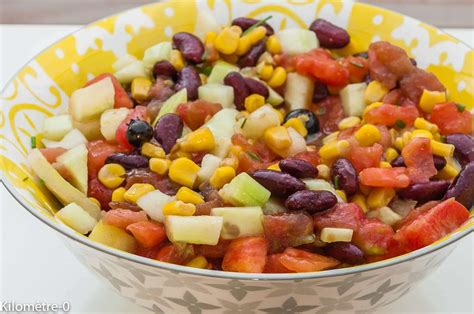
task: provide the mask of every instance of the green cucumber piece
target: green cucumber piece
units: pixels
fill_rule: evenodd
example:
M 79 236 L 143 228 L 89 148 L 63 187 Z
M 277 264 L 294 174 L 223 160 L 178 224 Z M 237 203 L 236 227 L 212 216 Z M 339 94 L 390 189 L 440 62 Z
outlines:
M 214 83 L 223 84 L 224 78 L 231 72 L 239 72 L 239 68 L 236 66 L 226 62 L 222 61 L 217 61 L 214 66 L 208 78 L 207 82 L 210 83 Z
M 158 115 L 153 123 L 153 125 L 155 125 L 161 116 L 162 116 L 168 113 L 175 113 L 177 108 L 180 104 L 185 103 L 188 101 L 187 96 L 187 89 L 183 88 L 168 99 L 165 102 L 162 106 L 160 110 Z
M 232 204 L 236 206 L 258 206 L 262 207 L 268 200 L 270 198 L 271 192 L 261 185 L 249 175 L 244 172 L 234 178 L 231 182 L 227 184 L 219 191 L 219 195 L 227 202 Z

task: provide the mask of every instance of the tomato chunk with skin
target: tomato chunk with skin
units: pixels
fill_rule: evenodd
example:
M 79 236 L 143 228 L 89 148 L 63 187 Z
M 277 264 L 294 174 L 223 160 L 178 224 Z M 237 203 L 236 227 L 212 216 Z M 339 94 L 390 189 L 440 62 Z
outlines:
M 427 211 L 441 203 L 441 201 L 429 201 L 421 206 L 414 208 L 401 220 L 394 225 L 394 229 L 397 230 L 413 221 L 419 216 L 423 213 Z
M 400 89 L 403 95 L 415 103 L 418 104 L 421 96 L 424 90 L 445 92 L 445 88 L 434 74 L 427 72 L 423 69 L 415 68 L 414 70 L 402 78 L 400 82 Z
M 196 100 L 196 101 L 180 104 L 177 108 L 177 113 L 184 122 L 191 130 L 195 130 L 200 127 L 210 118 L 215 114 L 222 109 L 222 105 L 215 103 L 210 102 L 203 100 Z
M 367 111 L 363 116 L 363 118 L 367 123 L 384 125 L 390 127 L 395 125 L 397 121 L 401 121 L 407 126 L 413 126 L 414 122 L 419 115 L 418 108 L 411 106 L 399 106 L 388 104 L 383 104 L 379 107 L 373 108 Z
M 143 211 L 136 212 L 131 210 L 123 209 L 117 209 L 109 211 L 104 215 L 102 219 L 105 224 L 112 225 L 124 229 L 128 227 L 128 226 L 137 222 L 146 221 L 148 220 L 145 212 Z
M 113 75 L 109 73 L 105 73 L 96 77 L 85 84 L 85 86 L 88 86 L 100 81 L 105 78 L 110 77 L 112 81 L 114 88 L 115 93 L 114 102 L 114 108 L 133 108 L 133 103 L 132 101 L 125 90 L 121 85 L 114 75 Z
M 449 103 L 439 104 L 435 105 L 430 116 L 429 120 L 434 123 L 438 125 L 441 134 L 445 135 L 456 134 L 454 133 L 472 134 L 473 130 L 472 127 L 472 123 L 473 117 L 472 113 L 460 106 L 458 107 L 454 102 L 447 102 Z
M 145 247 L 138 246 L 136 250 L 135 254 L 140 256 L 150 258 L 154 260 L 161 248 L 160 246 L 157 246 L 149 248 L 143 248 Z
M 353 243 L 363 250 L 365 254 L 370 255 L 381 255 L 386 253 L 390 245 L 393 240 L 394 232 L 392 227 L 378 220 L 378 219 L 373 218 L 371 219 L 365 219 L 359 228 L 353 235 Z
M 58 157 L 68 150 L 67 149 L 60 147 L 53 147 L 51 148 L 45 148 L 39 149 L 42 154 L 47 160 L 50 163 L 54 163 Z
M 265 265 L 264 272 L 265 273 L 292 273 L 295 272 L 287 268 L 281 263 L 280 259 L 283 254 L 272 254 L 267 257 L 267 261 Z
M 357 172 L 361 172 L 363 170 L 367 168 L 378 167 L 380 163 L 383 153 L 383 146 L 377 143 L 369 147 L 365 147 L 361 146 L 354 141 L 351 141 L 351 147 L 348 153 L 347 158 L 350 160 Z
M 324 134 L 328 134 L 338 130 L 338 124 L 345 116 L 343 109 L 342 104 L 340 97 L 336 96 L 328 96 L 323 100 L 319 102 L 312 105 L 312 110 L 317 117 L 320 123 L 320 127 Z
M 430 140 L 427 138 L 415 137 L 403 148 L 402 153 L 403 159 L 408 171 L 408 175 L 410 178 L 411 183 L 419 183 L 428 182 L 430 177 L 434 176 L 437 172 L 434 163 L 431 147 Z
M 347 56 L 343 61 L 343 65 L 349 72 L 349 79 L 350 83 L 358 83 L 363 81 L 368 73 L 369 73 L 369 66 L 368 68 L 369 63 L 367 59 L 361 57 Z
M 337 61 L 333 59 L 329 53 L 326 50 L 318 48 L 306 53 L 296 56 L 295 61 L 295 67 L 297 72 L 303 75 L 308 75 L 326 84 L 334 86 L 343 86 L 349 83 L 350 71 Z
M 372 187 L 397 188 L 401 188 L 406 187 L 410 184 L 410 180 L 407 169 L 404 167 L 397 167 L 393 168 L 369 168 L 365 169 L 359 173 L 359 181 L 364 185 Z
M 304 151 L 306 152 L 301 152 L 297 154 L 292 157 L 294 159 L 302 160 L 306 161 L 310 163 L 314 166 L 316 166 L 320 164 L 320 157 L 318 152 L 316 151 Z
M 354 203 L 339 203 L 335 205 L 335 206 L 328 210 L 323 212 L 314 214 L 313 219 L 315 230 L 320 231 L 324 228 L 328 227 L 339 228 L 348 228 L 356 231 L 364 220 L 364 213 L 358 205 Z
M 116 134 L 116 140 L 120 145 L 129 149 L 133 149 L 133 145 L 130 144 L 127 139 L 126 134 L 129 124 L 132 119 L 137 119 L 144 120 L 148 122 L 147 110 L 147 106 L 137 106 L 132 110 L 128 113 L 127 117 L 123 120 L 117 129 Z
M 335 259 L 325 256 L 293 248 L 287 248 L 279 258 L 279 262 L 286 268 L 291 270 L 295 272 L 310 272 L 319 271 L 336 267 L 341 263 Z
M 460 226 L 469 219 L 469 211 L 461 204 L 451 198 L 434 207 L 423 213 L 411 222 L 400 228 L 394 237 L 401 245 L 409 250 L 415 250 L 431 244 L 445 236 Z
M 88 173 L 89 179 L 96 177 L 98 172 L 104 164 L 107 157 L 115 153 L 122 152 L 129 152 L 128 148 L 115 144 L 108 143 L 102 140 L 98 140 L 87 143 L 88 155 Z
M 155 255 L 154 259 L 164 262 L 182 265 L 189 261 L 194 257 L 194 253 L 193 246 L 188 244 L 182 243 L 172 243 L 163 246 L 159 249 L 158 253 Z
M 166 233 L 164 225 L 160 223 L 151 221 L 140 221 L 128 225 L 126 230 L 132 233 L 132 234 L 141 246 L 146 248 L 150 248 L 160 244 L 166 239 Z M 107 212 L 110 213 L 111 211 Z
M 246 237 L 244 238 L 239 238 L 232 241 L 223 259 L 222 265 L 222 269 L 226 271 L 249 273 L 263 273 L 267 258 L 268 244 L 265 238 L 261 237 Z

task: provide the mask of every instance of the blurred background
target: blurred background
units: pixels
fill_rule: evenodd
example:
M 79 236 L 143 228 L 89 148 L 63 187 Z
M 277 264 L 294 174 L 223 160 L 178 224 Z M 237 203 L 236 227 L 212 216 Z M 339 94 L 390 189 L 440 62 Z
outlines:
M 0 24 L 85 24 L 113 13 L 144 4 L 154 2 L 149 0 L 0 0 Z M 474 27 L 474 0 L 363 0 L 359 2 L 370 3 L 406 14 L 439 27 L 460 28 Z

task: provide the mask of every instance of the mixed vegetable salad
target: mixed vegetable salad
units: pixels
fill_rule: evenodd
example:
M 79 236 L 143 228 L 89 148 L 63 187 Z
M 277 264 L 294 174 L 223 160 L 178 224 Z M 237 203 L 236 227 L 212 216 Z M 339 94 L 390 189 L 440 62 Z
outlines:
M 203 38 L 184 32 L 174 34 L 171 42 L 161 42 L 147 49 L 141 60 L 127 54 L 114 63 L 115 73 L 104 73 L 71 94 L 67 113 L 47 118 L 41 133 L 32 138 L 33 148 L 27 159 L 34 172 L 65 207 L 56 213 L 57 218 L 91 240 L 128 252 L 160 261 L 200 268 L 247 273 L 285 273 L 318 271 L 372 262 L 396 256 L 427 246 L 453 231 L 467 220 L 474 201 L 474 146 L 472 113 L 462 105 L 449 100 L 448 92 L 436 76 L 419 68 L 403 49 L 383 41 L 370 43 L 367 52 L 344 56 L 339 49 L 351 43 L 349 33 L 325 20 L 316 19 L 308 29 L 287 29 L 276 32 L 266 21 L 239 17 L 229 26 L 210 29 Z

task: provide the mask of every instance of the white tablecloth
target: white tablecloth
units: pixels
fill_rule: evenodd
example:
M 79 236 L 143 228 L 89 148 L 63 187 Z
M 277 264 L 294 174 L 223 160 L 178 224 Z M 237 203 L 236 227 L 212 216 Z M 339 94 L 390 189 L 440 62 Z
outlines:
M 59 235 L 21 208 L 2 186 L 0 187 L 1 223 L 0 235 L 1 239 L 0 262 L 1 267 L 0 282 L 0 302 L 13 301 L 20 303 L 42 302 L 59 303 L 67 301 L 71 303 L 71 311 L 75 313 L 94 312 L 128 312 L 139 313 L 144 311 L 107 288 L 91 273 L 76 260 L 65 247 Z M 458 312 L 472 313 L 474 308 L 473 303 L 473 259 L 474 238 L 472 234 L 460 242 L 457 248 L 439 269 L 407 295 L 383 309 L 383 313 L 421 312 L 425 313 L 432 312 Z M 0 30 L 0 84 L 2 88 L 18 69 L 41 50 L 63 36 L 77 29 L 79 26 L 65 26 L 61 25 L 51 26 L 9 26 L 1 25 Z M 448 30 L 448 32 L 474 46 L 474 30 Z

